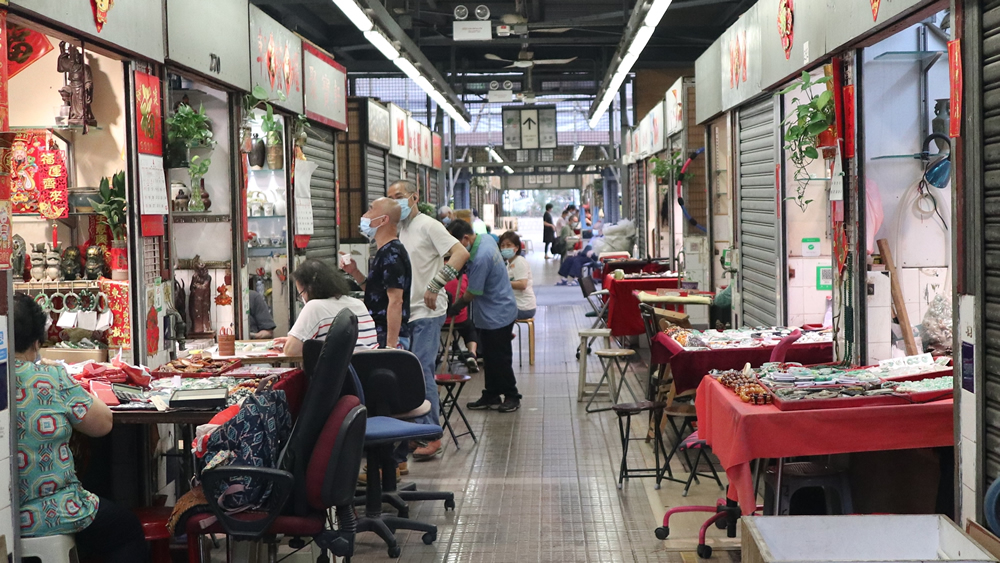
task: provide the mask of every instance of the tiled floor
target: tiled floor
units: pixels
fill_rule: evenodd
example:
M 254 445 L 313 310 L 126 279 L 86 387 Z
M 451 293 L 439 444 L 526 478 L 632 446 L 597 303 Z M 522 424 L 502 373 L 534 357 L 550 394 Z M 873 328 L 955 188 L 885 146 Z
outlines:
M 466 412 L 480 442 L 474 445 L 469 437 L 460 438 L 460 450 L 449 442 L 444 457 L 425 463 L 410 463 L 410 478 L 422 489 L 453 490 L 458 509 L 446 513 L 441 502 L 412 503 L 410 516 L 439 526 L 438 541 L 429 547 L 422 543 L 420 533 L 399 532 L 403 562 L 598 562 L 693 561 L 698 527 L 707 515 L 696 515 L 672 521 L 670 541 L 657 541 L 653 533 L 668 506 L 713 503 L 721 491 L 706 479 L 693 487 L 689 498 L 681 497 L 682 484 L 665 482 L 661 491 L 653 489 L 653 479 L 634 479 L 618 491 L 616 481 L 621 449 L 615 417 L 611 412 L 587 414 L 576 400 L 578 329 L 589 325 L 580 288 L 554 288 L 558 263 L 544 260 L 538 251 L 530 255 L 536 287 L 540 288 L 536 328 L 536 366 L 528 367 L 526 348 L 523 368 L 515 367 L 523 399 L 521 411 L 508 415 L 490 411 Z M 354 562 L 387 561 L 386 549 L 373 533 L 358 535 Z M 634 441 L 629 455 L 635 466 L 652 464 L 652 446 Z M 463 391 L 462 404 L 478 396 L 483 385 L 478 375 Z M 588 367 L 591 379 L 596 380 L 601 369 L 593 356 Z M 721 551 L 717 542 L 717 556 L 729 561 L 731 552 Z M 721 538 L 724 534 L 712 528 L 712 537 Z M 641 423 L 636 421 L 634 432 L 641 432 Z M 645 366 L 637 365 L 638 373 L 645 374 Z M 684 473 L 677 462 L 673 470 Z

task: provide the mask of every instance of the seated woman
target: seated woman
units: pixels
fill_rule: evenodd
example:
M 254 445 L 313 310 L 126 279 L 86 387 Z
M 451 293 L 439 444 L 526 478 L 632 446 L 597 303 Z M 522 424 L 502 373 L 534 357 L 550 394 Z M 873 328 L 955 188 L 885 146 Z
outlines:
M 69 442 L 74 430 L 91 437 L 105 436 L 112 430 L 112 413 L 106 404 L 86 391 L 60 365 L 39 361 L 38 350 L 47 338 L 48 315 L 28 295 L 18 294 L 14 297 L 15 370 L 17 390 L 18 428 L 17 456 L 20 487 L 20 533 L 22 537 L 74 534 L 77 547 L 82 557 L 99 557 L 108 563 L 149 561 L 149 551 L 140 522 L 133 513 L 105 498 L 100 498 L 84 489 L 78 481 Z
M 325 339 L 329 327 L 336 316 L 344 309 L 350 309 L 358 319 L 358 338 L 356 347 L 365 349 L 378 347 L 378 342 L 375 324 L 365 305 L 361 300 L 348 296 L 349 290 L 347 283 L 343 276 L 327 264 L 315 259 L 309 259 L 298 265 L 292 275 L 296 287 L 298 299 L 305 303 L 287 337 L 274 339 L 276 343 L 284 343 L 284 353 L 289 356 L 301 355 L 304 341 L 312 339 Z
M 479 342 L 478 333 L 468 313 L 468 308 L 464 308 L 455 317 L 446 317 L 445 324 L 447 328 L 454 319 L 454 327 L 453 348 L 458 349 L 458 338 L 464 340 L 467 351 L 464 360 L 465 365 L 470 373 L 478 373 L 479 369 L 478 364 L 477 351 Z M 446 284 L 444 289 L 449 293 L 450 302 L 456 301 L 458 296 L 464 293 L 468 284 L 468 276 L 463 273 L 459 279 L 453 279 Z
M 518 235 L 512 231 L 506 231 L 500 238 L 500 253 L 508 265 L 508 272 L 518 309 L 517 320 L 534 318 L 536 310 L 536 299 L 532 287 L 532 277 L 529 264 L 521 254 L 521 241 Z

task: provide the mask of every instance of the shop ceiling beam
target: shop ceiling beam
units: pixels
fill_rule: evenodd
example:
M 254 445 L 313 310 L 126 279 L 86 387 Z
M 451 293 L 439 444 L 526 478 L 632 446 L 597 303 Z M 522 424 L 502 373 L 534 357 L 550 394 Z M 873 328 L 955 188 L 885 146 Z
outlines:
M 393 18 L 379 0 L 360 0 L 369 10 L 381 29 L 389 36 L 390 40 L 398 42 L 400 46 L 400 52 L 407 55 L 411 60 L 430 80 L 434 86 L 453 106 L 465 119 L 469 120 L 471 116 L 460 97 L 456 94 L 447 81 Z
M 540 168 L 546 168 L 548 167 L 564 169 L 572 164 L 578 167 L 615 165 L 618 161 L 611 159 L 600 159 L 596 160 L 577 161 L 571 160 L 549 161 L 519 161 L 505 160 L 504 162 L 486 161 L 482 161 L 459 163 L 455 165 L 459 167 L 474 167 L 503 168 L 506 166 L 513 168 L 527 168 L 531 167 Z
M 489 41 L 473 43 L 466 41 L 456 41 L 451 37 L 438 36 L 422 38 L 420 42 L 421 46 L 437 47 L 442 46 L 460 45 L 465 47 L 486 48 L 495 45 L 520 45 L 525 44 L 538 45 L 585 46 L 608 46 L 618 44 L 620 40 L 618 36 L 598 37 L 588 37 L 584 38 L 574 37 L 495 37 Z

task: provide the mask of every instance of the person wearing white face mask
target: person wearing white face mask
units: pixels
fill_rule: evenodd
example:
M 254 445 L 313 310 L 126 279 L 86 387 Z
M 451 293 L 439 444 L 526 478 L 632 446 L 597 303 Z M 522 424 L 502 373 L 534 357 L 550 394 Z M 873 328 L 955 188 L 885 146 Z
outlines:
M 360 272 L 355 261 L 347 255 L 347 259 L 341 261 L 342 267 L 365 291 L 365 302 L 375 323 L 380 347 L 409 349 L 409 330 L 408 323 L 410 311 L 409 299 L 412 275 L 409 255 L 397 235 L 401 207 L 395 200 L 388 198 L 379 198 L 372 203 L 370 209 L 362 217 L 359 228 L 362 234 L 376 243 L 378 249 L 371 261 L 368 278 Z
M 534 318 L 536 311 L 536 300 L 532 286 L 532 277 L 530 267 L 526 260 L 521 254 L 521 241 L 519 235 L 513 231 L 507 231 L 500 236 L 500 249 L 502 257 L 507 263 L 508 272 L 518 309 L 517 319 L 522 320 Z

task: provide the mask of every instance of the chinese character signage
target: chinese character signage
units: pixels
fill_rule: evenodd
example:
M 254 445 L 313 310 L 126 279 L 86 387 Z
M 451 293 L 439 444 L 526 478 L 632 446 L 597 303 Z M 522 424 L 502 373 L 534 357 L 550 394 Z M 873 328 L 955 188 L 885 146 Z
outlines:
M 415 118 L 407 117 L 407 160 L 412 162 L 419 163 L 421 159 L 420 152 L 420 131 L 421 125 Z
M 162 155 L 162 117 L 160 89 L 161 85 L 159 78 L 136 70 L 135 75 L 136 101 L 136 114 L 139 120 L 137 136 L 139 153 L 158 156 Z
M 431 167 L 436 170 L 440 170 L 442 167 L 443 157 L 442 148 L 442 136 L 436 133 L 432 133 L 432 162 Z
M 254 5 L 250 5 L 251 73 L 252 85 L 264 88 L 270 98 L 276 100 L 273 104 L 297 113 L 303 113 L 302 70 L 302 42 L 299 37 L 279 24 Z
M 43 34 L 33 30 L 9 23 L 7 31 L 8 47 L 7 51 L 8 69 L 8 78 L 12 78 L 25 68 L 41 58 L 54 48 L 48 38 Z
M 680 131 L 684 128 L 683 117 L 683 110 L 684 98 L 686 95 L 682 78 L 677 80 L 671 88 L 667 91 L 664 111 L 666 127 L 665 132 L 668 137 Z
M 4 153 L 3 169 L 9 174 L 11 185 L 11 199 L 14 214 L 38 214 L 49 219 L 68 218 L 68 182 L 65 161 L 62 151 L 48 144 L 48 134 L 44 131 L 23 131 L 15 135 L 9 152 Z
M 390 133 L 391 137 L 390 152 L 396 156 L 405 159 L 409 157 L 408 147 L 407 124 L 408 116 L 403 109 L 393 104 L 389 104 L 390 122 L 391 129 Z
M 419 130 L 419 142 L 420 164 L 427 167 L 431 167 L 433 163 L 432 148 L 432 134 L 429 128 L 423 125 L 420 125 Z
M 391 148 L 391 133 L 390 114 L 389 110 L 373 100 L 367 99 L 367 106 L 368 134 L 368 143 L 387 149 Z
M 758 10 L 759 4 L 752 7 L 730 28 L 720 37 L 721 45 L 722 103 L 723 109 L 727 110 L 758 94 L 761 86 L 761 41 Z
M 309 43 L 303 43 L 304 57 L 305 113 L 308 118 L 341 130 L 347 131 L 346 69 L 335 62 L 331 56 Z

